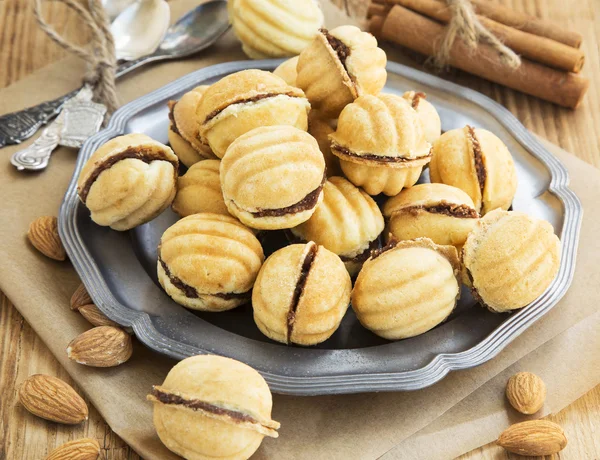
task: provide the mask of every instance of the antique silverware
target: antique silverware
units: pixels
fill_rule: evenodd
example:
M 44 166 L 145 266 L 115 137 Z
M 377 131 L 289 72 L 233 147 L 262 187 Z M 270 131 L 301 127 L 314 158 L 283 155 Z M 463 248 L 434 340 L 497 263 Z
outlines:
M 92 102 L 93 92 L 91 86 L 85 85 L 76 95 L 65 103 L 62 111 L 53 123 L 46 128 L 35 142 L 26 148 L 15 152 L 11 158 L 11 163 L 19 170 L 40 170 L 47 167 L 52 151 L 59 145 L 75 148 L 80 148 L 87 138 L 98 132 L 107 110 L 104 105 Z
M 129 6 L 137 0 L 102 0 L 102 4 L 111 22 L 122 12 Z
M 226 0 L 214 0 L 202 4 L 187 13 L 168 29 L 167 34 L 162 42 L 155 52 L 147 56 L 120 64 L 115 75 L 120 77 L 131 71 L 151 62 L 188 57 L 214 44 L 229 28 Z M 0 116 L 0 147 L 12 144 L 17 144 L 30 137 L 41 127 L 57 115 L 65 102 L 77 94 L 77 90 L 58 98 L 20 111 Z
M 110 29 L 114 37 L 116 56 L 117 60 L 133 60 L 153 53 L 163 40 L 168 30 L 170 19 L 170 8 L 165 0 L 138 0 L 122 11 L 112 23 Z

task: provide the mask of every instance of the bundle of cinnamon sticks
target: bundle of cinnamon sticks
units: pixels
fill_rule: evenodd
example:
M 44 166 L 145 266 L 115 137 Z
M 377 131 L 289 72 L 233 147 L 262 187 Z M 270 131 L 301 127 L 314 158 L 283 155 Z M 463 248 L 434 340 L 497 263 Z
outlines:
M 565 107 L 575 108 L 579 105 L 589 86 L 589 80 L 579 74 L 584 64 L 584 53 L 579 49 L 582 39 L 580 33 L 567 30 L 553 23 L 518 12 L 489 0 L 470 0 L 481 24 L 521 57 L 521 64 L 515 69 L 504 62 L 493 47 L 481 42 L 473 50 L 459 39 L 455 40 L 450 52 L 448 65 Z M 371 32 L 379 39 L 390 41 L 427 56 L 434 56 L 445 35 L 445 26 L 451 19 L 451 11 L 445 0 L 373 0 L 368 11 Z

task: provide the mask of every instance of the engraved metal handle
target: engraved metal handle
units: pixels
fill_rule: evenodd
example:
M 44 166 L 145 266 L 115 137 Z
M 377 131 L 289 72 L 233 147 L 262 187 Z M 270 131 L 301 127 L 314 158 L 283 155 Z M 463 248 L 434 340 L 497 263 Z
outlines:
M 11 163 L 19 170 L 39 170 L 43 169 L 47 166 L 52 152 L 58 144 L 60 139 L 60 133 L 62 126 L 62 116 L 60 116 L 50 125 L 44 129 L 40 137 L 32 144 L 26 148 L 15 152 L 11 158 Z
M 38 105 L 15 112 L 0 116 L 0 148 L 6 145 L 17 144 L 33 135 L 39 128 L 47 123 L 60 113 L 64 104 L 78 93 L 80 88 L 56 99 L 44 102 Z M 157 53 L 134 60 L 121 63 L 116 70 L 116 78 L 120 77 L 150 62 L 168 59 L 170 56 L 157 52 Z

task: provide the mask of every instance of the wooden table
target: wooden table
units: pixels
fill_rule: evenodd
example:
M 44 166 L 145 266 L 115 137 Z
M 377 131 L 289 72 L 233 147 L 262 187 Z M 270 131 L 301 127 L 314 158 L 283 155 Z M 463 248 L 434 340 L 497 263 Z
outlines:
M 35 373 L 46 373 L 57 376 L 73 384 L 69 377 L 6 297 L 0 293 L 0 394 L 4 395 L 0 409 L 0 458 L 13 459 L 40 459 L 55 447 L 67 441 L 87 436 L 99 439 L 107 459 L 138 459 L 139 457 L 116 436 L 92 407 L 88 422 L 76 427 L 68 427 L 44 421 L 29 414 L 18 404 L 15 381 Z M 584 104 L 576 111 L 566 110 L 461 73 L 451 75 L 453 80 L 483 92 L 500 102 L 515 114 L 527 128 L 566 149 L 593 165 L 600 168 L 600 59 L 598 48 L 600 41 L 600 17 L 597 13 L 598 0 L 583 0 L 569 3 L 567 9 L 564 0 L 502 0 L 503 4 L 565 24 L 583 34 L 587 62 L 583 73 L 593 81 Z M 63 51 L 38 30 L 31 11 L 31 2 L 24 0 L 0 0 L 0 89 L 65 55 Z M 577 460 L 600 459 L 600 385 L 558 414 L 548 417 L 563 426 L 569 439 L 569 446 L 560 454 L 560 458 Z M 46 17 L 54 24 L 59 32 L 70 37 L 79 36 L 79 41 L 86 40 L 75 14 L 60 4 L 53 3 L 46 6 Z M 519 457 L 506 455 L 502 449 L 490 444 L 464 455 L 461 459 L 502 459 Z

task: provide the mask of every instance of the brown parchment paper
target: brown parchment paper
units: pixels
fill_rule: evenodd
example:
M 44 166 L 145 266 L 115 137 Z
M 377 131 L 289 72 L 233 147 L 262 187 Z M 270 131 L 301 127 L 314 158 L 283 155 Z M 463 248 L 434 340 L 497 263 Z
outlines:
M 304 398 L 275 395 L 273 417 L 282 423 L 279 439 L 266 439 L 256 455 L 257 459 L 367 459 L 394 454 L 394 448 L 406 440 L 414 440 L 416 452 L 422 448 L 417 438 L 428 439 L 424 429 L 438 418 L 444 427 L 453 427 L 455 421 L 467 430 L 475 432 L 479 414 L 478 400 L 471 404 L 469 397 L 483 391 L 492 391 L 504 377 L 502 372 L 526 356 L 532 356 L 530 364 L 546 365 L 552 362 L 551 357 L 531 353 L 570 328 L 581 323 L 598 311 L 597 302 L 600 272 L 595 259 L 599 252 L 600 217 L 588 211 L 584 218 L 575 282 L 566 296 L 553 310 L 517 339 L 495 359 L 475 369 L 453 373 L 433 387 L 416 392 L 348 395 Z M 41 215 L 56 215 L 73 169 L 76 152 L 65 148 L 57 149 L 46 172 L 29 174 L 19 173 L 8 162 L 9 156 L 24 145 L 0 149 L 0 194 L 2 198 L 0 234 L 0 286 L 84 391 L 115 432 L 146 459 L 164 459 L 175 458 L 160 443 L 151 425 L 151 405 L 144 400 L 152 384 L 161 383 L 174 361 L 155 354 L 138 344 L 131 359 L 127 364 L 111 369 L 96 369 L 78 365 L 67 359 L 65 350 L 69 340 L 90 327 L 81 316 L 69 310 L 69 299 L 79 281 L 69 262 L 59 263 L 45 258 L 30 247 L 25 237 L 29 222 Z M 125 103 L 196 69 L 219 62 L 245 58 L 230 32 L 214 47 L 191 60 L 155 65 L 120 80 L 118 87 L 121 102 Z M 67 59 L 44 69 L 0 92 L 0 113 L 6 113 L 62 94 L 79 84 L 82 67 L 76 59 Z M 547 145 L 570 169 L 572 187 L 581 199 L 586 210 L 594 209 L 600 198 L 600 172 L 554 146 Z M 495 416 L 486 432 L 463 441 L 455 438 L 451 440 L 457 454 L 489 441 L 491 433 L 501 430 L 508 422 L 500 416 L 505 410 L 503 398 L 495 398 L 485 408 L 485 414 Z M 176 0 L 170 4 L 175 18 L 196 4 L 188 0 Z M 552 385 L 557 388 L 570 384 L 571 376 L 562 373 Z M 598 362 L 600 351 L 597 347 L 582 366 L 590 366 Z M 598 378 L 590 373 L 586 388 L 598 384 Z M 554 395 L 550 391 L 547 407 L 552 407 Z M 447 418 L 455 406 L 458 415 Z M 579 397 L 579 393 L 564 399 Z

